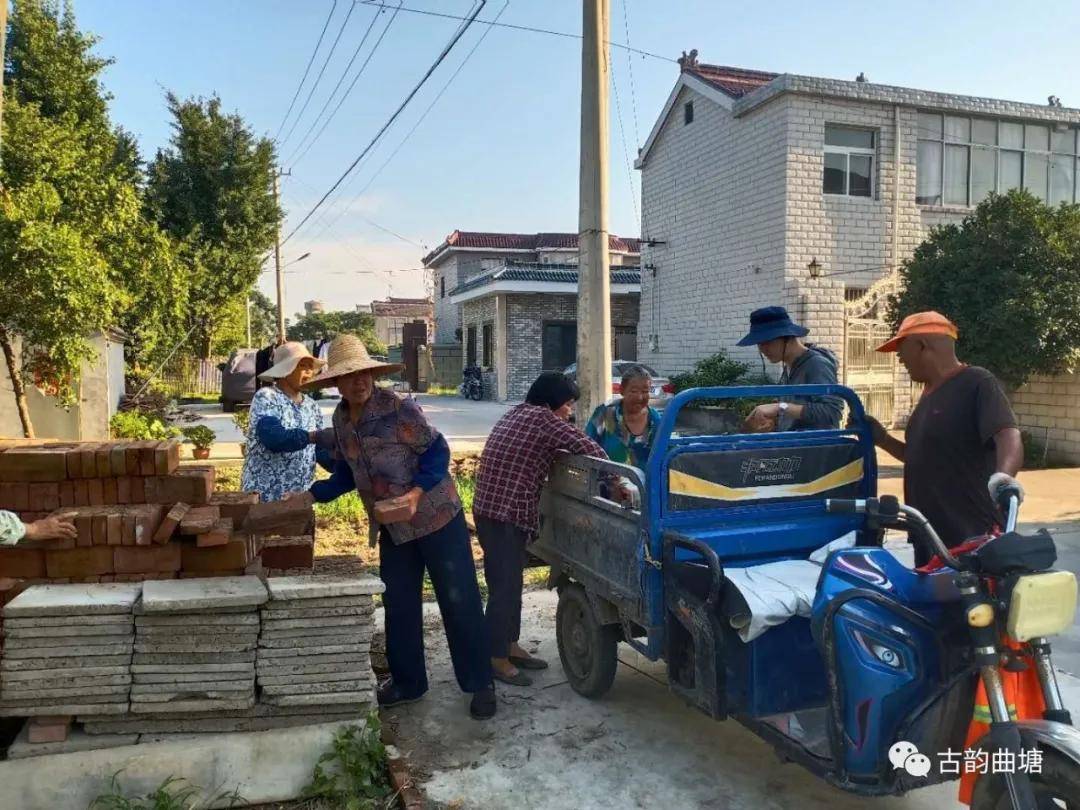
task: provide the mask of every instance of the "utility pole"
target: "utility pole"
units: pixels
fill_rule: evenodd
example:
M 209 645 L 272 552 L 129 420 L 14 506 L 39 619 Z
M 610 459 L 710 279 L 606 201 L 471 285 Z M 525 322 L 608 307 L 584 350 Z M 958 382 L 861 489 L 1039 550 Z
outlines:
M 0 66 L 6 64 L 6 31 L 8 11 L 8 5 L 7 0 L 0 0 Z M 2 119 L 3 97 L 3 83 L 0 79 L 0 139 L 2 139 Z
M 252 345 L 251 322 L 251 307 L 250 294 L 246 298 L 245 306 L 246 312 L 246 341 L 245 346 L 250 348 Z
M 579 282 L 578 287 L 577 380 L 581 394 L 578 406 L 579 424 L 583 424 L 593 410 L 611 395 L 611 333 L 608 210 L 609 47 L 610 0 L 583 0 L 583 16 L 579 227 Z
M 283 343 L 286 338 L 284 308 L 284 276 L 280 250 L 281 244 L 280 221 L 276 230 L 274 251 L 277 299 L 277 338 L 279 343 Z M 279 185 L 280 177 L 287 176 L 292 173 L 279 170 L 274 173 L 273 188 L 275 206 L 279 207 L 279 200 L 280 194 Z

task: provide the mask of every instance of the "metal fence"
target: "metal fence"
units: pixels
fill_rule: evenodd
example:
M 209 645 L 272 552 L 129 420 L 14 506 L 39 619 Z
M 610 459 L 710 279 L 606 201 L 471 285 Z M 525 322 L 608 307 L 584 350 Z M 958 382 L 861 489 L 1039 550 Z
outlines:
M 170 394 L 177 397 L 219 395 L 221 390 L 222 374 L 217 365 L 227 362 L 227 358 L 200 359 L 187 357 L 180 357 L 171 362 L 159 375 L 155 382 L 161 386 Z

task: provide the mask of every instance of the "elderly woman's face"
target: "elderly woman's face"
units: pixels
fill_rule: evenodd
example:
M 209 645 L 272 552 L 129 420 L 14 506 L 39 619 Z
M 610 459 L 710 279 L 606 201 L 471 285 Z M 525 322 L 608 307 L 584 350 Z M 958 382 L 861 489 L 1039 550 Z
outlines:
M 651 389 L 651 382 L 649 378 L 635 377 L 626 381 L 621 390 L 624 413 L 637 414 L 648 406 Z
M 315 360 L 312 358 L 302 358 L 292 372 L 285 379 L 293 389 L 299 389 L 308 382 L 315 376 Z
M 336 385 L 343 399 L 352 404 L 365 404 L 372 395 L 374 387 L 374 379 L 372 373 L 365 371 L 357 371 L 339 378 Z

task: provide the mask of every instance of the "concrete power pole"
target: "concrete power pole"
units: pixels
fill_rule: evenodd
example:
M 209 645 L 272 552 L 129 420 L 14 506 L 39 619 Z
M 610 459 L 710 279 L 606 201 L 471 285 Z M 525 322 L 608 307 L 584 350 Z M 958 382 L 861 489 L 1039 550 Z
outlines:
M 611 327 L 608 218 L 608 121 L 609 55 L 608 42 L 610 0 L 583 0 L 584 12 L 583 20 L 579 222 L 579 267 L 577 353 L 577 381 L 581 391 L 578 407 L 578 424 L 583 424 L 593 410 L 611 395 Z
M 284 307 L 284 277 L 280 251 L 280 222 L 276 230 L 274 254 L 275 264 L 277 308 L 277 338 L 279 342 L 284 342 L 286 338 Z M 281 176 L 290 174 L 290 172 L 283 172 L 279 170 L 274 173 L 273 184 L 273 189 L 275 205 L 279 207 L 279 182 Z
M 0 0 L 0 67 L 6 63 L 6 31 L 8 11 L 8 5 L 7 0 Z M 0 77 L 0 139 L 2 139 L 2 119 L 3 97 L 3 84 L 2 77 Z

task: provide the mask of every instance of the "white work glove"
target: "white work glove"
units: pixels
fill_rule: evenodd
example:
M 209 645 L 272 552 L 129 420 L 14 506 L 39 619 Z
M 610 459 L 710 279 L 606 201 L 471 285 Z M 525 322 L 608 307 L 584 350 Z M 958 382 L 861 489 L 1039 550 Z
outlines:
M 1003 490 L 1012 489 L 1016 491 L 1019 503 L 1022 504 L 1025 497 L 1025 490 L 1019 481 L 1014 477 L 1002 472 L 997 472 L 992 475 L 988 482 L 988 491 L 991 498 L 996 505 Z

